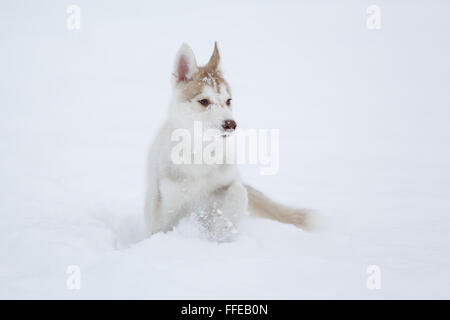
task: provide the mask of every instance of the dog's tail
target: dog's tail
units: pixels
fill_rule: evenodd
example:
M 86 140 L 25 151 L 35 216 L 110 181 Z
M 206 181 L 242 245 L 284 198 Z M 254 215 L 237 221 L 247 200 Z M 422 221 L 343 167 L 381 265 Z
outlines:
M 304 209 L 291 208 L 275 202 L 268 198 L 261 192 L 248 185 L 245 185 L 248 195 L 249 210 L 252 215 L 275 220 L 281 222 L 281 223 L 292 224 L 307 231 L 311 231 L 316 229 L 316 222 L 315 215 L 313 215 L 311 211 Z

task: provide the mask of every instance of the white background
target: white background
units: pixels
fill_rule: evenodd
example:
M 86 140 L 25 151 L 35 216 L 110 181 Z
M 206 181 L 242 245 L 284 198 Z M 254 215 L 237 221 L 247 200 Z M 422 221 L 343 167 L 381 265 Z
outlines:
M 0 298 L 339 298 L 450 298 L 450 36 L 450 5 L 449 1 L 154 1 L 1 1 L 0 5 Z M 142 230 L 146 155 L 149 144 L 165 118 L 171 89 L 169 80 L 175 54 L 183 40 L 191 45 L 200 64 L 207 63 L 216 39 L 219 43 L 225 75 L 232 87 L 236 120 L 241 128 L 280 128 L 280 170 L 276 176 L 260 176 L 258 166 L 243 166 L 244 180 L 284 204 L 315 209 L 327 224 L 322 232 L 309 234 L 288 225 L 260 219 L 245 219 L 239 238 L 233 243 L 216 244 L 203 239 L 190 220 L 184 220 L 175 231 L 144 239 Z M 66 7 L 72 3 L 81 7 L 81 30 L 68 31 Z M 70 264 L 81 267 L 81 290 L 66 289 L 66 269 Z M 373 3 L 381 7 L 381 30 L 368 30 L 366 8 Z M 367 265 L 375 264 L 381 268 L 381 290 L 367 290 Z

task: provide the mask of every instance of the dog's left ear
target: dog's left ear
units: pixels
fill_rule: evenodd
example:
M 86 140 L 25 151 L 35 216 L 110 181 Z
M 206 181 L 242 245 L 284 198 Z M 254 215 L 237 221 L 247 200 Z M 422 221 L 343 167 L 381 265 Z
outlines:
M 214 50 L 212 55 L 207 65 L 207 68 L 211 70 L 216 70 L 220 68 L 220 55 L 217 43 L 217 40 L 214 45 Z

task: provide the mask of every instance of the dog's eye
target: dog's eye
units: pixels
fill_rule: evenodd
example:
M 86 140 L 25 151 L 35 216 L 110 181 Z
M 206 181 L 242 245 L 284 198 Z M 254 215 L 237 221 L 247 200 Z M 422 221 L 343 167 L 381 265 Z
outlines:
M 232 99 L 231 98 L 226 101 L 227 106 L 230 106 L 231 105 L 231 101 Z
M 208 99 L 203 99 L 198 101 L 201 105 L 205 106 L 205 107 L 209 105 L 210 103 Z

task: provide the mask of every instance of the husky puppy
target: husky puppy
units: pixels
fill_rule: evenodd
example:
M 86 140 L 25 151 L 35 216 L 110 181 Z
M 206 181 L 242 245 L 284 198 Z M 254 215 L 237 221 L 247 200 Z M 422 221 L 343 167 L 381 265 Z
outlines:
M 213 129 L 223 133 L 223 139 L 227 139 L 227 135 L 235 130 L 237 125 L 232 113 L 232 96 L 230 88 L 221 71 L 219 50 L 215 42 L 213 54 L 206 65 L 198 67 L 193 51 L 186 43 L 181 46 L 176 56 L 172 76 L 173 91 L 167 119 L 159 131 L 150 149 L 148 160 L 148 170 L 145 215 L 148 234 L 167 231 L 173 228 L 182 217 L 194 214 L 208 237 L 216 241 L 227 241 L 233 239 L 242 216 L 249 212 L 255 215 L 276 220 L 283 223 L 288 223 L 305 229 L 309 228 L 310 215 L 305 210 L 290 208 L 274 202 L 255 189 L 243 183 L 236 165 L 227 163 L 219 164 L 175 164 L 171 156 L 176 142 L 171 138 L 174 131 L 181 128 L 193 134 L 195 122 L 201 123 L 204 129 Z

